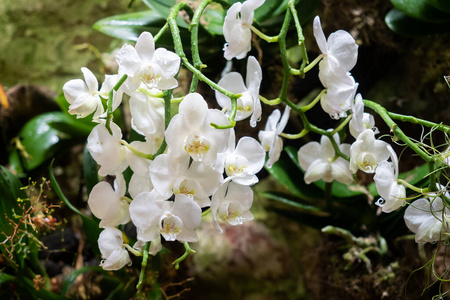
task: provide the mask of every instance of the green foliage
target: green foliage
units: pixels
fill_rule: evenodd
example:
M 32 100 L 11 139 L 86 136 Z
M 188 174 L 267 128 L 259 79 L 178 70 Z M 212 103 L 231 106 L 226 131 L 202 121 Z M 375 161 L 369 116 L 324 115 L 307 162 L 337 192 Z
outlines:
M 278 183 L 286 188 L 287 192 L 277 192 L 269 191 L 261 194 L 272 201 L 269 205 L 270 209 L 286 217 L 316 229 L 320 229 L 328 225 L 336 226 L 356 232 L 360 231 L 362 224 L 372 226 L 376 220 L 375 212 L 376 208 L 367 205 L 367 197 L 363 192 L 350 190 L 346 185 L 336 182 L 330 183 L 326 183 L 321 180 L 307 185 L 304 180 L 304 171 L 300 168 L 297 158 L 297 150 L 292 147 L 286 147 L 280 158 L 271 168 L 266 170 L 278 181 Z
M 29 171 L 34 169 L 46 162 L 67 145 L 70 140 L 76 137 L 86 137 L 90 132 L 94 125 L 90 123 L 76 122 L 73 118 L 62 112 L 50 112 L 39 115 L 27 122 L 21 130 L 19 134 L 20 143 L 23 149 L 19 149 L 21 154 L 21 160 L 25 169 Z M 13 153 L 10 160 L 17 164 L 17 153 Z
M 2 166 L 0 166 L 0 189 L 1 193 L 0 200 L 0 211 L 2 212 L 2 216 L 0 219 L 0 231 L 4 236 L 1 237 L 2 240 L 7 236 L 11 235 L 14 229 L 11 225 L 9 219 L 14 219 L 14 212 L 19 212 L 18 199 L 25 199 L 26 195 L 22 189 L 22 185 L 18 178 L 13 174 L 9 170 Z M 2 253 L 6 253 L 5 244 L 0 244 L 0 249 Z
M 320 180 L 307 185 L 304 181 L 304 172 L 298 164 L 297 149 L 289 146 L 285 148 L 278 162 L 273 165 L 271 169 L 266 169 L 278 182 L 281 186 L 285 187 L 286 192 L 265 191 L 260 195 L 270 200 L 269 209 L 285 217 L 319 230 L 328 225 L 336 226 L 356 233 L 361 231 L 362 226 L 379 231 L 383 236 L 391 240 L 406 233 L 406 228 L 403 220 L 404 208 L 388 214 L 376 215 L 377 206 L 373 205 L 367 205 L 368 195 L 376 200 L 379 196 L 374 182 L 365 187 L 354 185 L 355 189 L 338 182 L 326 183 Z M 412 185 L 426 187 L 429 182 L 429 170 L 426 163 L 409 171 L 399 174 L 399 178 L 403 179 Z
M 443 0 L 391 0 L 391 1 L 395 8 L 388 12 L 385 18 L 385 22 L 391 30 L 401 35 L 408 37 L 423 36 L 428 35 L 445 33 L 450 31 L 450 2 Z
M 53 160 L 49 167 L 49 174 L 50 180 L 55 192 L 62 201 L 73 211 L 81 217 L 83 224 L 84 231 L 86 235 L 86 238 L 89 244 L 95 253 L 100 257 L 100 252 L 97 241 L 101 230 L 99 227 L 98 222 L 88 217 L 75 207 L 72 204 L 65 196 L 55 178 L 53 171 Z

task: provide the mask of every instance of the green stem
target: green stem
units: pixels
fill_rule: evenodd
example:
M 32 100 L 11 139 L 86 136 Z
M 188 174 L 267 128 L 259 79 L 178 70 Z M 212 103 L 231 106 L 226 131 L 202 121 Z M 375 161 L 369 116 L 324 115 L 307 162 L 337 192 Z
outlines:
M 316 97 L 311 103 L 301 108 L 302 112 L 306 112 L 311 109 L 319 102 L 323 95 L 327 90 L 325 89 L 323 89 Z
M 432 191 L 428 188 L 419 188 L 413 185 L 412 185 L 406 181 L 402 179 L 397 179 L 397 182 L 404 185 L 405 186 L 410 189 L 420 194 L 425 194 L 430 192 Z
M 303 73 L 306 73 L 312 69 L 316 64 L 320 62 L 320 61 L 325 55 L 323 54 L 321 54 L 317 57 L 309 64 L 303 70 Z M 293 69 L 292 67 L 291 72 L 291 74 L 294 75 L 301 75 L 302 73 L 302 71 L 301 70 Z
M 147 265 L 148 259 L 148 255 L 150 244 L 150 242 L 146 242 L 143 251 L 143 259 L 142 261 L 140 274 L 138 283 L 136 287 L 137 290 L 140 290 L 142 286 L 145 273 L 145 269 Z
M 423 159 L 427 163 L 433 162 L 433 158 L 431 157 L 425 152 L 415 143 L 407 136 L 403 132 L 392 119 L 386 109 L 380 105 L 372 101 L 368 100 L 363 100 L 365 106 L 370 108 L 376 112 L 383 120 L 389 127 L 394 134 L 394 136 L 400 139 L 406 144 Z
M 352 118 L 353 115 L 351 113 L 339 126 L 332 131 L 331 130 L 331 135 L 334 136 L 334 134 L 340 132 L 347 124 Z
M 252 25 L 244 23 L 242 24 L 245 25 L 249 27 L 252 31 L 253 32 L 259 37 L 269 43 L 278 42 L 278 36 L 273 36 L 273 37 L 265 35 L 265 34 L 260 31 Z
M 155 93 L 150 90 L 149 90 L 145 88 L 138 88 L 137 90 L 142 93 L 151 97 L 158 98 L 162 98 L 164 94 L 162 93 L 164 92 L 160 91 Z
M 431 191 L 437 191 L 438 189 L 436 184 L 437 176 L 436 178 L 435 166 L 435 162 L 433 161 L 429 161 L 428 164 L 429 174 L 429 178 L 430 182 L 429 187 Z
M 218 91 L 228 97 L 233 101 L 233 99 L 237 100 L 239 98 L 243 95 L 237 94 L 229 91 L 221 87 L 207 77 L 199 70 L 194 67 L 187 59 L 188 58 L 182 58 L 182 62 L 185 67 L 193 73 L 202 81 L 209 85 L 212 88 Z
M 388 113 L 389 117 L 393 119 L 399 120 L 403 122 L 409 122 L 409 123 L 422 125 L 427 127 L 439 130 L 445 133 L 450 133 L 450 126 L 445 125 L 443 124 L 439 124 L 425 120 L 417 118 L 412 116 L 408 116 L 400 114 L 389 112 Z
M 300 69 L 300 73 L 299 75 L 303 76 L 305 67 L 309 62 L 306 47 L 304 42 L 305 38 L 304 38 L 302 29 L 295 6 L 295 0 L 290 0 L 288 3 L 294 22 L 298 37 L 298 43 L 301 47 L 302 55 L 302 63 Z
M 175 51 L 178 55 L 182 59 L 186 58 L 183 48 L 180 33 L 180 31 L 176 22 L 177 14 L 178 16 L 179 11 L 188 6 L 185 2 L 180 2 L 171 8 L 167 21 L 169 25 L 172 35 Z
M 274 100 L 269 100 L 264 97 L 260 95 L 259 94 L 259 98 L 261 101 L 262 102 L 267 105 L 271 105 L 271 106 L 280 104 L 282 102 L 280 98 L 272 99 Z
M 185 252 L 182 256 L 175 260 L 172 264 L 175 265 L 175 269 L 179 270 L 179 264 L 187 258 L 189 254 L 194 253 L 196 253 L 196 251 L 190 248 L 189 244 L 186 242 L 184 242 Z
M 278 36 L 279 37 L 279 41 L 280 54 L 282 62 L 284 74 L 283 75 L 282 85 L 279 97 L 285 103 L 287 100 L 288 87 L 289 83 L 291 68 L 289 64 L 287 56 L 286 39 L 287 34 L 291 18 L 291 12 L 287 9 L 284 21 L 282 27 Z
M 202 62 L 200 58 L 198 42 L 198 33 L 200 22 L 200 18 L 207 5 L 209 5 L 213 0 L 203 0 L 199 5 L 196 10 L 193 17 L 189 28 L 191 33 L 191 47 L 193 64 L 196 69 L 200 70 L 206 66 Z M 193 77 L 191 83 L 190 90 L 190 94 L 196 91 L 198 83 L 198 79 L 197 75 L 193 74 Z
M 113 99 L 114 91 L 118 92 L 117 91 L 125 81 L 127 79 L 127 75 L 126 74 L 122 76 L 113 88 L 109 93 L 109 96 L 107 104 L 107 115 L 106 122 L 105 126 L 111 135 L 113 135 L 112 131 L 110 127 L 110 124 L 113 118 L 113 113 L 112 109 L 113 103 Z
M 173 90 L 165 90 L 164 93 L 163 97 L 164 101 L 165 117 L 165 129 L 167 129 L 169 125 L 171 118 L 172 118 L 171 113 L 171 104 L 172 94 Z M 154 155 L 154 157 L 156 157 L 161 154 L 166 150 L 167 144 L 165 139 L 164 139 L 160 147 Z
M 130 252 L 134 255 L 137 256 L 143 256 L 143 252 L 137 250 L 133 248 L 129 245 L 127 244 L 122 245 Z
M 211 212 L 211 208 L 209 208 L 203 212 L 202 213 L 202 217 L 206 216 L 207 215 Z
M 122 140 L 121 139 L 121 144 L 128 148 L 130 150 L 135 154 L 140 157 L 151 160 L 155 159 L 154 158 L 154 156 L 150 154 L 146 154 L 134 148 L 129 144 L 126 141 Z
M 162 28 L 160 30 L 154 37 L 154 41 L 156 44 L 159 39 L 169 27 L 168 23 L 166 22 Z
M 296 134 L 288 134 L 284 133 L 278 134 L 281 136 L 288 139 L 298 139 L 303 137 L 309 133 L 309 130 L 305 129 L 303 129 L 300 133 Z

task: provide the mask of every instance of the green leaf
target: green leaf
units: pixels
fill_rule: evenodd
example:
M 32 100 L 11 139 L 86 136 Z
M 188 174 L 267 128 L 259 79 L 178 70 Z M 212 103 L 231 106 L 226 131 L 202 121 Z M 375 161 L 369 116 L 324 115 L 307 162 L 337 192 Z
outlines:
M 34 299 L 57 300 L 68 300 L 69 298 L 64 297 L 57 294 L 55 294 L 47 290 L 43 289 L 36 290 L 34 287 L 34 284 L 32 280 L 28 278 L 22 276 L 21 275 L 19 279 L 18 290 L 19 294 L 23 296 L 22 298 L 25 299 Z
M 450 13 L 450 1 L 448 0 L 427 0 L 427 2 L 439 10 Z
M 156 12 L 157 12 L 162 19 L 167 20 L 168 17 L 170 13 L 171 8 L 175 5 L 177 1 L 175 0 L 144 0 L 144 3 Z M 184 20 L 182 18 L 178 16 L 177 19 L 177 25 L 181 27 L 186 29 L 189 28 L 189 24 Z
M 155 35 L 159 32 L 166 22 L 157 11 L 145 11 L 113 16 L 102 19 L 96 22 L 93 26 L 93 28 L 103 33 L 113 37 L 128 41 L 136 41 L 142 32 L 147 31 Z M 172 47 L 171 39 L 170 35 L 163 35 L 157 43 L 166 47 L 169 43 L 169 47 Z
M 1 272 L 3 273 L 0 273 L 0 285 L 6 282 L 14 281 L 16 277 L 12 275 L 5 273 Z
M 214 5 L 211 9 L 211 5 L 205 9 L 204 13 L 201 18 L 201 25 L 210 33 L 214 35 L 223 35 L 223 26 L 224 20 L 226 13 L 220 5 Z
M 254 17 L 258 23 L 263 22 L 271 18 L 279 15 L 287 9 L 289 0 L 266 0 L 263 5 L 256 9 Z
M 269 199 L 274 200 L 280 203 L 284 206 L 286 205 L 304 212 L 308 212 L 316 215 L 329 216 L 329 213 L 325 212 L 319 207 L 308 204 L 302 203 L 304 200 L 300 198 L 294 197 L 291 195 L 275 192 L 262 192 L 260 195 Z
M 52 127 L 51 123 L 64 123 L 69 121 L 70 119 L 61 112 L 51 112 L 39 115 L 27 122 L 19 133 L 19 137 L 21 138 L 21 142 L 30 157 L 23 157 L 23 161 L 24 165 L 27 170 L 32 170 L 40 165 L 47 160 L 54 156 L 63 145 L 64 140 L 66 140 L 70 137 L 60 132 Z
M 407 37 L 414 37 L 445 33 L 450 31 L 448 24 L 436 24 L 423 22 L 407 16 L 403 13 L 397 9 L 393 9 L 388 12 L 385 18 L 385 21 L 388 27 L 394 32 L 400 35 Z
M 87 193 L 90 194 L 91 191 L 94 186 L 99 182 L 98 177 L 97 168 L 97 164 L 95 160 L 94 160 L 85 146 L 83 154 L 83 172 L 84 182 L 87 189 Z
M 60 296 L 65 296 L 67 292 L 71 285 L 73 285 L 78 277 L 80 275 L 86 272 L 92 272 L 107 273 L 106 271 L 101 268 L 103 267 L 97 266 L 86 266 L 79 269 L 73 271 L 66 276 L 62 284 L 61 289 Z
M 3 166 L 0 166 L 0 212 L 2 217 L 0 219 L 0 227 L 1 233 L 8 236 L 12 233 L 13 229 L 9 222 L 5 217 L 13 218 L 13 209 L 17 213 L 19 213 L 19 208 L 17 200 L 20 198 L 25 200 L 27 197 L 26 193 L 21 189 L 22 185 L 18 178 L 13 174 L 9 170 Z M 3 240 L 4 236 L 1 237 Z
M 70 201 L 66 198 L 57 182 L 53 172 L 53 160 L 49 167 L 49 173 L 50 181 L 55 192 L 58 196 L 69 208 L 80 216 L 82 220 L 83 224 L 84 231 L 87 240 L 90 245 L 95 253 L 100 257 L 100 251 L 98 247 L 98 243 L 97 243 L 99 235 L 102 230 L 99 227 L 98 223 L 92 219 L 88 217 L 75 207 L 74 207 Z
M 22 162 L 22 158 L 20 157 L 19 150 L 15 148 L 13 148 L 9 156 L 8 161 L 9 167 L 19 178 L 23 178 L 26 177 L 26 176 Z
M 292 164 L 292 161 L 283 152 L 279 160 L 270 168 L 266 168 L 267 171 L 283 186 L 290 192 L 294 195 L 301 198 L 306 199 L 323 199 L 323 191 L 322 191 L 313 185 L 308 185 L 304 182 L 303 175 L 295 164 Z
M 427 0 L 391 0 L 391 2 L 394 6 L 394 7 L 408 16 L 425 22 L 434 23 L 448 23 L 450 19 L 450 14 L 444 12 L 437 9 L 433 6 L 427 3 Z

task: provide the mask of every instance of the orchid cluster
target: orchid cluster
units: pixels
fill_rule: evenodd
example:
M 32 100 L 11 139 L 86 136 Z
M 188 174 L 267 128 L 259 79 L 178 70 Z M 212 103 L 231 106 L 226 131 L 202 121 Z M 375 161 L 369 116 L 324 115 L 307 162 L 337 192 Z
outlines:
M 389 144 L 375 137 L 379 132 L 375 125 L 374 117 L 368 113 L 364 112 L 364 103 L 360 93 L 355 96 L 358 85 L 349 72 L 356 64 L 358 46 L 349 33 L 341 30 L 333 33 L 326 40 L 317 16 L 314 21 L 314 35 L 323 57 L 319 64 L 319 77 L 326 90 L 320 97 L 320 102 L 324 111 L 334 119 L 346 118 L 348 112 L 350 115 L 343 124 L 348 122 L 350 134 L 355 140 L 352 144 L 340 143 L 340 137 L 336 130 L 332 131 L 333 137 L 322 135 L 320 143 L 310 142 L 300 148 L 298 152 L 298 160 L 300 165 L 305 171 L 304 179 L 307 184 L 321 179 L 325 182 L 331 182 L 335 180 L 348 185 L 353 184 L 355 173 L 359 170 L 371 174 L 375 174 L 373 178 L 380 197 L 376 203 L 384 213 L 390 213 L 405 205 L 408 201 L 404 184 L 413 189 L 408 183 L 398 178 L 399 171 L 397 154 Z M 435 242 L 440 240 L 442 234 L 450 230 L 448 220 L 450 211 L 445 206 L 442 198 L 450 199 L 445 187 L 441 186 L 440 191 L 426 194 L 430 200 L 423 198 L 419 199 L 410 204 L 406 210 L 404 217 L 407 227 L 415 233 L 417 243 Z M 423 193 L 422 189 L 418 192 Z
M 278 111 L 271 117 L 270 126 L 261 132 L 264 148 L 255 138 L 243 137 L 236 142 L 234 128 L 226 128 L 231 110 L 231 99 L 216 90 L 217 102 L 224 110 L 210 109 L 202 96 L 196 92 L 185 95 L 178 108 L 178 114 L 167 120 L 167 108 L 164 101 L 177 102 L 171 97 L 164 99 L 165 92 L 179 86 L 176 78 L 180 67 L 180 57 L 175 53 L 162 48 L 155 49 L 154 37 L 149 33 L 143 32 L 134 46 L 126 44 L 117 52 L 118 74 L 107 75 L 100 91 L 96 79 L 90 70 L 82 68 L 84 79 L 71 80 L 62 87 L 66 98 L 70 104 L 69 112 L 80 118 L 93 114 L 93 122 L 98 123 L 88 137 L 87 149 L 100 167 L 97 173 L 101 176 L 115 176 L 114 187 L 103 181 L 94 186 L 89 196 L 88 203 L 93 214 L 100 219 L 99 227 L 105 228 L 98 241 L 104 260 L 101 265 L 107 270 L 117 270 L 130 263 L 129 251 L 141 256 L 145 244 L 150 242 L 149 253 L 154 255 L 162 249 L 161 236 L 167 241 L 197 242 L 196 229 L 201 223 L 202 215 L 211 212 L 216 229 L 222 233 L 219 220 L 235 225 L 254 219 L 250 210 L 253 200 L 253 192 L 250 186 L 258 182 L 257 174 L 265 164 L 266 151 L 281 150 L 277 134 L 282 128 L 275 126 Z M 246 83 L 238 72 L 227 73 L 217 85 L 242 96 L 237 99 L 236 122 L 250 117 L 250 125 L 255 127 L 261 116 L 261 104 L 258 97 L 262 75 L 261 66 L 252 55 L 248 59 Z M 131 122 L 130 126 L 141 138 L 129 143 L 124 140 L 121 128 L 109 119 L 103 103 L 111 106 L 110 115 L 125 99 L 127 94 Z M 133 247 L 125 244 L 118 226 L 131 222 L 136 228 L 138 241 Z M 128 167 L 134 172 L 127 186 L 123 173 Z M 107 102 L 110 92 L 112 96 L 111 102 Z M 279 155 L 271 151 L 271 157 Z
M 250 209 L 253 201 L 252 185 L 258 182 L 257 173 L 265 166 L 269 169 L 278 160 L 283 149 L 283 138 L 300 138 L 311 131 L 321 134 L 320 142 L 310 142 L 298 149 L 298 162 L 305 171 L 304 179 L 307 184 L 321 179 L 329 184 L 335 180 L 347 185 L 354 184 L 358 170 L 372 175 L 380 198 L 376 203 L 385 214 L 396 210 L 408 203 L 405 186 L 414 190 L 412 186 L 399 178 L 398 155 L 388 143 L 375 137 L 379 133 L 372 115 L 364 111 L 366 105 L 391 121 L 381 107 L 357 94 L 358 84 L 350 73 L 357 61 L 358 46 L 350 33 L 340 30 L 333 33 L 326 39 L 318 16 L 314 19 L 313 30 L 321 54 L 310 65 L 293 0 L 289 2 L 283 26 L 278 36 L 268 37 L 253 26 L 254 11 L 264 4 L 264 0 L 248 0 L 243 3 L 237 2 L 230 7 L 224 20 L 223 31 L 225 40 L 224 55 L 225 60 L 244 59 L 251 50 L 252 33 L 270 43 L 285 39 L 291 18 L 295 23 L 303 56 L 302 66 L 298 69 L 291 68 L 287 59 L 285 43 L 279 43 L 285 73 L 279 98 L 268 100 L 259 94 L 263 74 L 258 59 L 248 55 L 245 80 L 239 72 L 228 72 L 216 84 L 201 72 L 202 65 L 198 56 L 192 56 L 195 64 L 191 64 L 184 53 L 175 19 L 179 11 L 188 4 L 180 2 L 171 11 L 168 22 L 161 32 L 170 28 L 174 37 L 175 53 L 163 48 L 155 48 L 155 41 L 161 34 L 142 33 L 134 46 L 126 44 L 117 53 L 118 74 L 107 75 L 100 89 L 96 77 L 86 68 L 82 68 L 84 79 L 69 80 L 63 87 L 64 95 L 70 104 L 68 112 L 82 118 L 92 115 L 92 121 L 98 123 L 88 137 L 87 149 L 99 166 L 98 174 L 103 177 L 114 176 L 114 186 L 103 180 L 91 190 L 88 201 L 89 207 L 104 229 L 98 241 L 104 260 L 101 265 L 107 270 L 117 270 L 131 263 L 129 252 L 139 256 L 156 255 L 162 248 L 162 240 L 184 242 L 187 252 L 192 251 L 187 243 L 198 241 L 196 231 L 205 215 L 210 213 L 217 231 L 222 232 L 219 220 L 234 226 L 253 219 Z M 428 192 L 429 199 L 418 199 L 407 207 L 405 214 L 406 225 L 416 234 L 416 241 L 421 243 L 438 241 L 443 231 L 448 231 L 446 200 L 448 197 L 443 187 L 439 192 L 431 188 Z M 319 63 L 319 79 L 325 88 L 314 101 L 303 107 L 290 101 L 287 96 L 289 76 L 302 75 Z M 264 130 L 259 131 L 259 140 L 246 136 L 236 140 L 235 122 L 249 118 L 250 126 L 255 128 L 262 115 L 262 102 L 268 105 L 285 104 L 284 113 L 275 108 L 268 118 Z M 305 113 L 318 102 L 331 119 L 342 120 L 338 127 L 327 131 L 311 125 Z M 113 120 L 113 113 L 126 101 L 129 108 L 129 127 L 140 137 L 129 142 L 124 139 L 122 130 Z M 181 64 L 193 73 L 190 93 L 176 99 L 171 93 L 179 86 L 177 80 Z M 200 79 L 215 89 L 215 97 L 222 110 L 211 109 L 201 94 L 196 93 L 196 83 Z M 298 136 L 283 133 L 292 111 L 299 115 L 305 129 Z M 137 243 L 131 246 L 124 242 L 122 227 L 130 222 L 136 227 Z M 344 142 L 342 131 L 347 124 L 354 141 L 350 144 Z M 198 19 L 191 23 L 192 35 L 198 34 Z M 129 167 L 133 173 L 127 184 L 123 174 Z M 178 114 L 171 116 L 172 106 L 178 105 Z M 204 1 L 197 8 L 203 10 L 210 1 Z M 198 45 L 193 43 L 193 53 L 198 52 Z M 404 142 L 418 151 L 405 137 Z M 200 18 L 201 14 L 196 11 L 193 18 Z M 391 122 L 394 134 L 399 133 Z

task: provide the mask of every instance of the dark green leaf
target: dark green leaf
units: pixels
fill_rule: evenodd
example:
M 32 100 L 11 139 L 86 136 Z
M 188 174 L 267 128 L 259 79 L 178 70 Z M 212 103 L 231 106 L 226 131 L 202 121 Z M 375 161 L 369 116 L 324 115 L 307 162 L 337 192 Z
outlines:
M 304 199 L 293 197 L 293 196 L 281 193 L 273 192 L 263 192 L 262 191 L 261 196 L 274 200 L 280 203 L 284 206 L 287 205 L 304 212 L 308 212 L 312 213 L 316 215 L 329 216 L 329 213 L 322 211 L 319 207 L 308 204 L 302 203 Z
M 92 219 L 88 217 L 71 204 L 71 202 L 66 198 L 58 184 L 54 175 L 52 167 L 53 165 L 53 160 L 49 167 L 49 175 L 52 186 L 55 192 L 58 196 L 69 208 L 80 216 L 83 222 L 83 226 L 86 237 L 88 242 L 92 248 L 95 253 L 100 256 L 100 252 L 98 247 L 98 243 L 97 243 L 99 235 L 101 231 L 97 222 Z
M 385 18 L 385 22 L 391 30 L 400 35 L 407 37 L 414 37 L 445 33 L 450 31 L 448 24 L 438 24 L 428 23 L 414 19 L 405 15 L 405 14 L 400 11 L 396 9 L 391 9 L 393 10 L 389 11 Z
M 31 170 L 37 167 L 47 160 L 54 156 L 63 145 L 62 141 L 70 137 L 51 127 L 51 124 L 57 122 L 64 122 L 68 120 L 67 116 L 61 112 L 50 112 L 39 115 L 27 122 L 20 132 L 19 135 L 23 146 L 30 157 L 23 157 L 23 162 L 26 169 Z
M 83 137 L 87 137 L 96 125 L 96 124 L 91 122 L 89 123 L 74 120 L 68 116 L 64 114 L 61 115 L 61 120 L 49 122 L 49 124 L 52 128 L 69 135 Z
M 83 159 L 83 172 L 84 182 L 87 189 L 87 193 L 90 194 L 91 191 L 94 186 L 99 182 L 98 178 L 97 167 L 97 163 L 92 157 L 86 147 L 84 148 Z
M 26 176 L 26 174 L 25 174 L 22 162 L 22 158 L 20 157 L 19 150 L 15 148 L 14 148 L 11 152 L 8 159 L 9 168 L 20 178 L 22 178 Z
M 19 213 L 18 209 L 19 209 L 17 200 L 20 198 L 26 200 L 27 196 L 22 188 L 22 185 L 18 178 L 13 174 L 6 168 L 4 166 L 0 166 L 0 210 L 1 214 L 0 221 L 0 228 L 2 235 L 2 240 L 6 235 L 8 236 L 11 234 L 13 229 L 9 222 L 5 217 L 13 218 L 13 209 L 17 213 Z
M 439 10 L 450 13 L 450 1 L 448 0 L 427 0 L 427 2 Z
M 34 284 L 32 280 L 28 278 L 20 276 L 19 280 L 19 284 L 18 291 L 23 297 L 23 299 L 34 299 L 57 300 L 68 300 L 69 298 L 64 297 L 57 294 L 55 294 L 47 290 L 43 289 L 36 290 L 34 287 Z
M 14 281 L 16 277 L 12 275 L 5 273 L 0 273 L 0 285 L 6 282 Z
M 255 14 L 254 17 L 258 23 L 263 22 L 273 17 L 277 16 L 286 10 L 288 3 L 289 0 L 266 0 L 262 6 L 255 10 Z
M 427 0 L 391 0 L 391 2 L 395 8 L 402 12 L 406 15 L 412 18 L 420 20 L 425 22 L 436 23 L 448 23 L 450 20 L 450 14 L 444 12 L 437 9 L 433 6 L 427 3 Z
M 294 195 L 301 198 L 306 199 L 323 199 L 323 191 L 322 191 L 313 185 L 309 185 L 305 183 L 303 179 L 303 175 L 295 164 L 292 164 L 292 162 L 283 152 L 282 155 L 278 161 L 270 168 L 266 168 L 267 171 L 283 186 L 290 192 Z
M 86 272 L 99 272 L 108 273 L 99 266 L 86 266 L 79 269 L 73 271 L 66 276 L 62 284 L 60 296 L 65 296 L 67 292 L 70 287 L 74 283 L 78 276 Z

